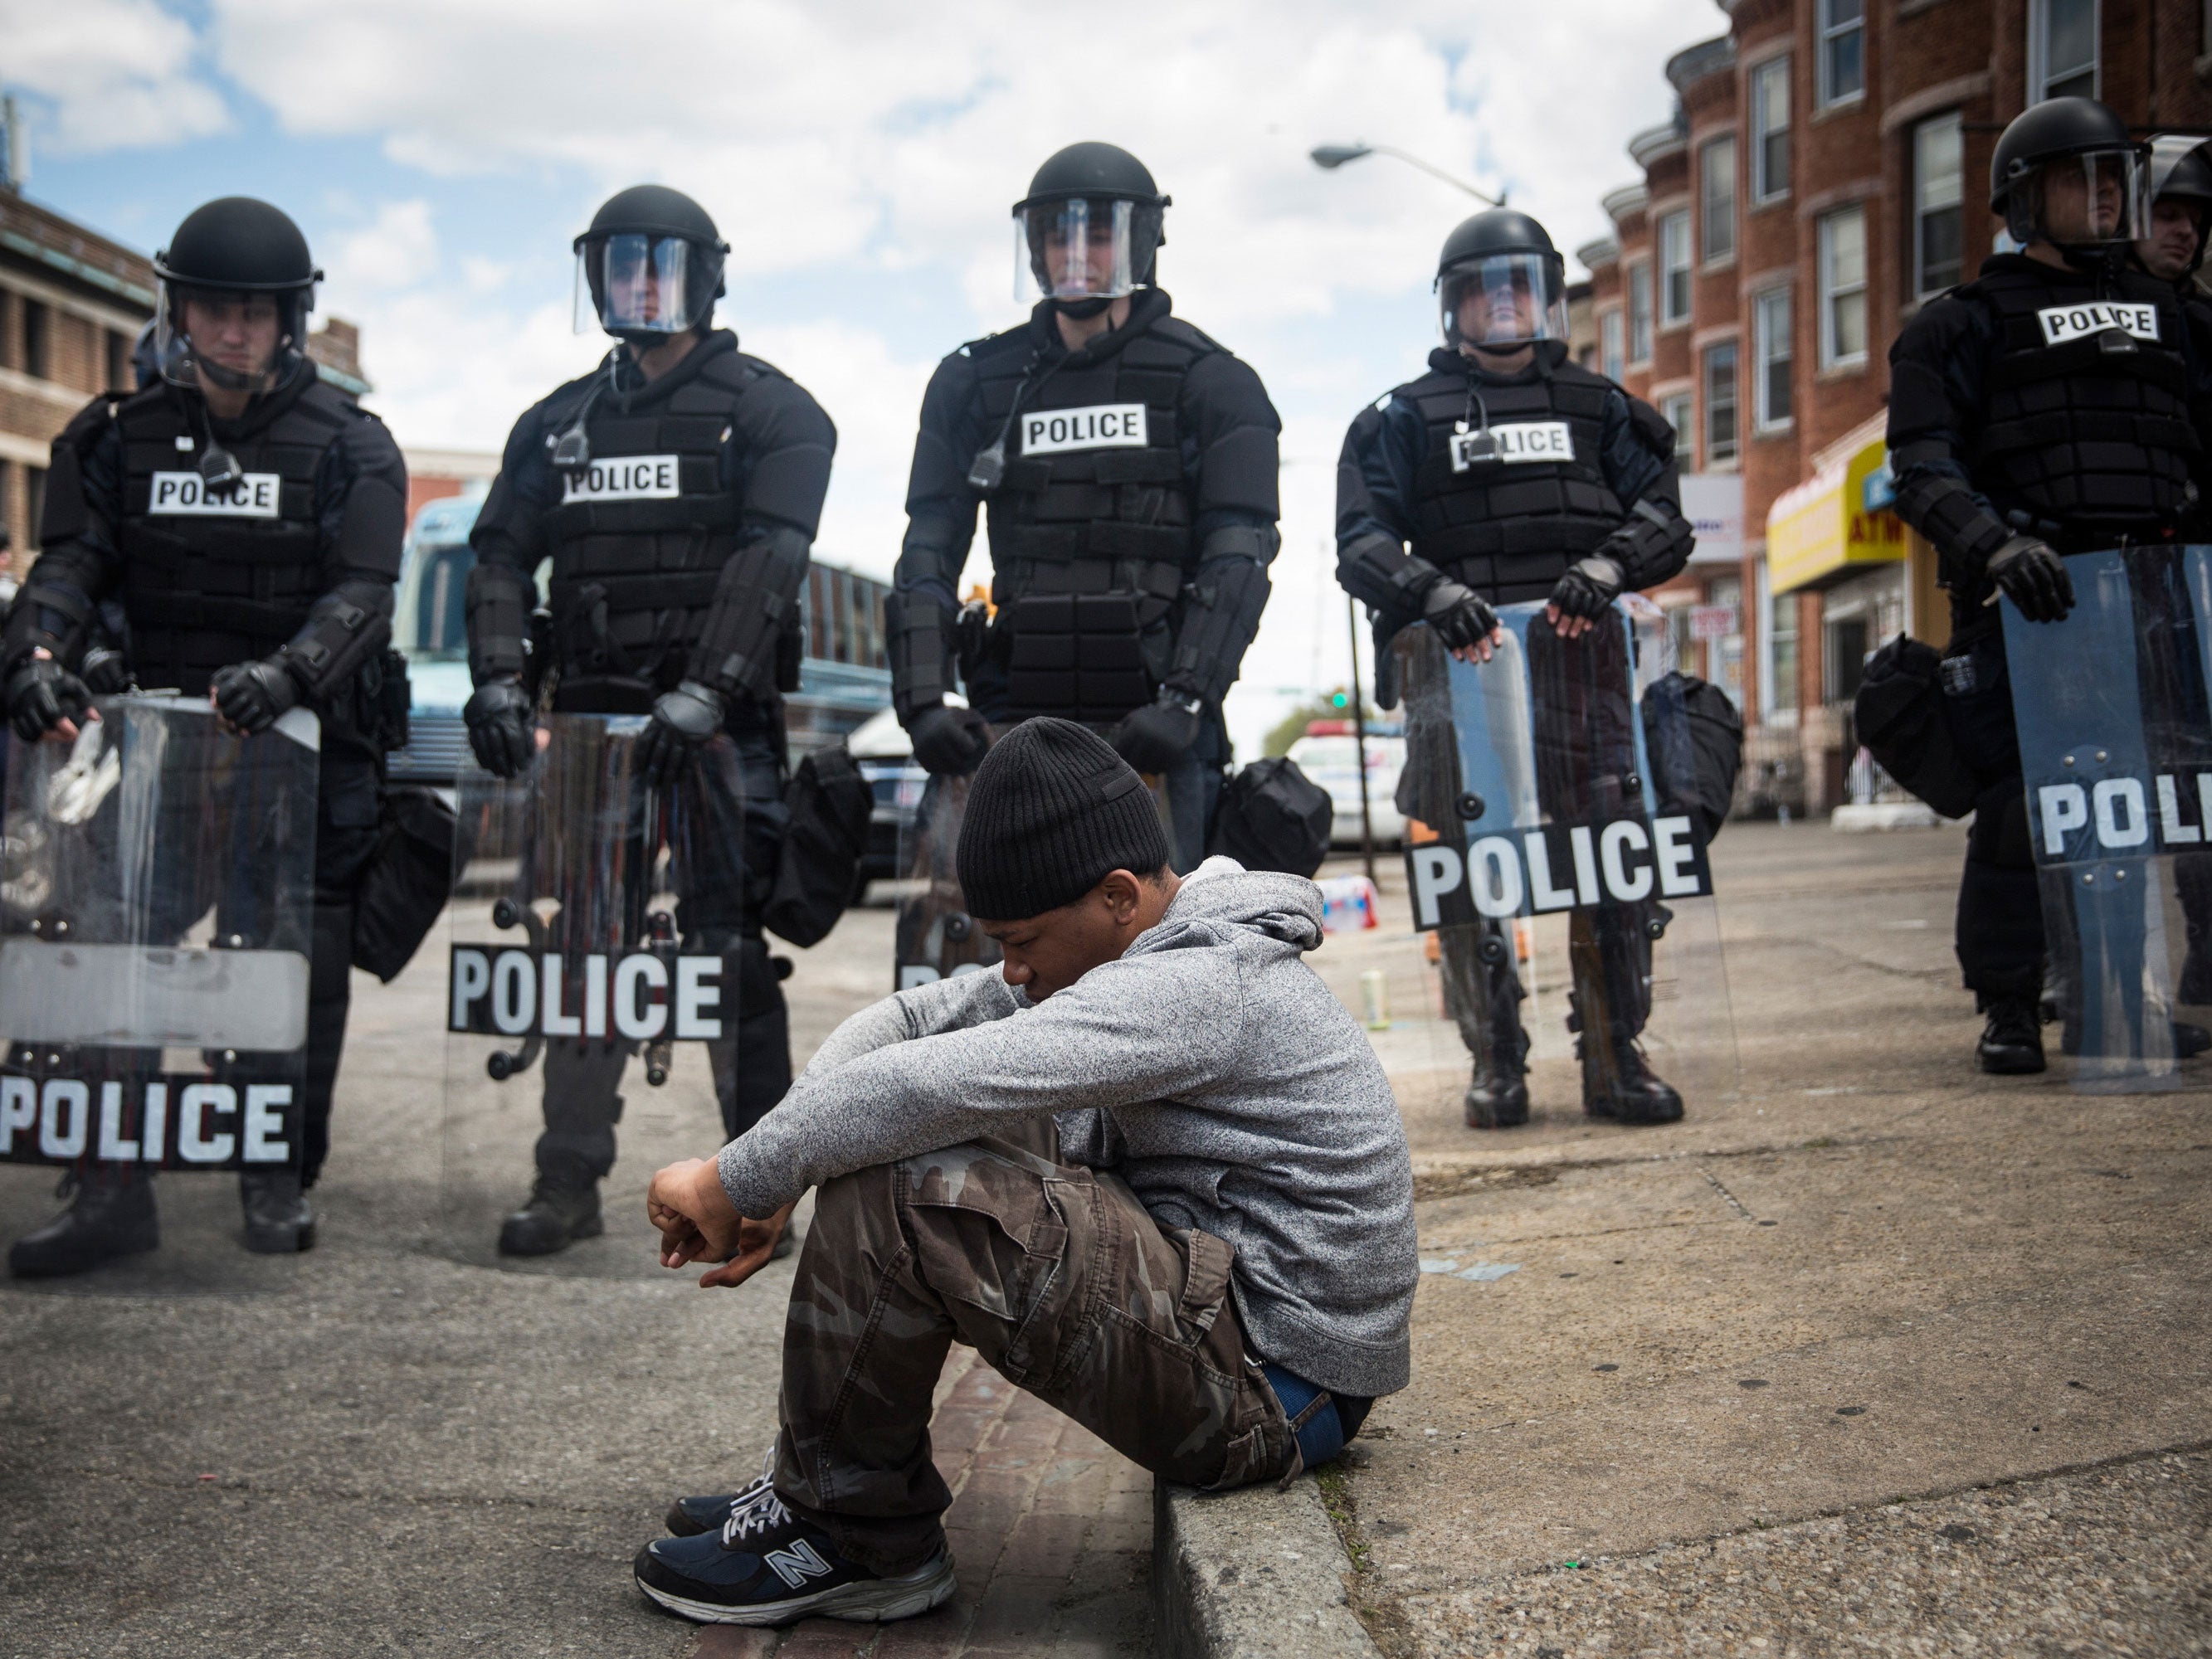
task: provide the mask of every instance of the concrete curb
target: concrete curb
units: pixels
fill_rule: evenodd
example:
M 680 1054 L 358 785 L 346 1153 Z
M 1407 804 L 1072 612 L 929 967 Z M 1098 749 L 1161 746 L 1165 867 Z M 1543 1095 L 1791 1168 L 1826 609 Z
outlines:
M 1268 1484 L 1212 1495 L 1156 1480 L 1153 1560 L 1156 1651 L 1168 1659 L 1259 1659 L 1261 1655 L 1302 1659 L 1379 1659 L 1379 1651 L 1348 1605 L 1345 1580 L 1353 1570 L 1311 1475 L 1304 1475 L 1285 1492 Z

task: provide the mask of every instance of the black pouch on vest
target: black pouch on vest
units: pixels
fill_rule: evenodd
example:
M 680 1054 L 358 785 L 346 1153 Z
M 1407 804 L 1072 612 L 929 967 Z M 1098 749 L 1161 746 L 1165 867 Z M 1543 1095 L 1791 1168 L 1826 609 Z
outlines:
M 1942 662 L 1934 647 L 1901 634 L 1870 657 L 1855 702 L 1855 726 L 1859 740 L 1896 782 L 1946 817 L 1960 817 L 1974 808 L 1978 796 L 1972 777 L 1958 754 L 1942 691 Z
M 1208 854 L 1231 856 L 1249 870 L 1276 871 L 1310 878 L 1328 854 L 1334 807 L 1330 794 L 1312 781 L 1285 756 L 1257 760 L 1243 769 L 1224 786 L 1209 839 Z
M 1717 836 L 1729 814 L 1742 759 L 1744 736 L 1741 715 L 1724 692 L 1707 681 L 1674 671 L 1661 678 L 1645 691 L 1643 701 L 1644 731 L 1656 793 L 1662 812 L 1689 814 L 1707 844 Z
M 772 890 L 762 912 L 763 925 L 793 945 L 808 948 L 825 938 L 857 894 L 861 860 L 867 844 L 874 793 L 842 744 L 814 751 L 801 761 L 783 793 L 789 821 L 780 854 Z
M 456 816 L 434 790 L 424 787 L 396 787 L 386 793 L 382 827 L 375 850 L 363 871 L 356 896 L 352 963 L 388 983 L 404 969 L 434 923 L 450 895 L 456 830 Z

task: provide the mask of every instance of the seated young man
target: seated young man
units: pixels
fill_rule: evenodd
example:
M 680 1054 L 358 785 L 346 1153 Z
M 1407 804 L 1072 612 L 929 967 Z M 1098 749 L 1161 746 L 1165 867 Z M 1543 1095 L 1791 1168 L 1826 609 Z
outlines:
M 933 1389 L 954 1340 L 1152 1471 L 1204 1489 L 1284 1479 L 1335 1455 L 1376 1397 L 1405 1386 L 1418 1267 L 1407 1143 L 1383 1072 L 1350 1015 L 1300 957 L 1322 942 L 1320 895 L 1311 882 L 1214 859 L 1178 880 L 1149 791 L 1104 741 L 1079 725 L 1042 718 L 1015 727 L 975 774 L 957 857 L 968 904 L 1004 952 L 1003 973 L 960 975 L 901 992 L 845 1021 L 775 1109 L 718 1156 L 661 1170 L 648 1200 L 669 1266 L 720 1261 L 702 1285 L 738 1285 L 764 1264 L 796 1198 L 819 1188 L 786 1323 L 780 1436 L 759 1480 L 736 1495 L 678 1500 L 668 1537 L 640 1552 L 636 1579 L 653 1601 L 692 1620 L 769 1626 L 816 1614 L 872 1620 L 917 1614 L 951 1596 L 956 1583 L 939 1519 L 951 1497 L 929 1455 Z

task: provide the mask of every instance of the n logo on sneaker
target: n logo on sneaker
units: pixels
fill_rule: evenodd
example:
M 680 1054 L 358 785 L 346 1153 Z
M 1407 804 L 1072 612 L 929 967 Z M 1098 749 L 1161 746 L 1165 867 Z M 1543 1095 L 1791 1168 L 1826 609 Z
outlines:
M 764 1563 L 790 1587 L 797 1589 L 809 1580 L 828 1575 L 835 1571 L 805 1539 L 799 1539 L 788 1547 L 769 1551 L 763 1557 Z

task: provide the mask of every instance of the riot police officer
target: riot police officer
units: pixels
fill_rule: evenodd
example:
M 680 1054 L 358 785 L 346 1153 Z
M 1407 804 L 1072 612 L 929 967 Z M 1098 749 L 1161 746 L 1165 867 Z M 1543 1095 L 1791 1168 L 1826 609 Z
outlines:
M 497 776 L 515 776 L 533 752 L 535 702 L 524 681 L 538 565 L 549 557 L 554 712 L 650 715 L 643 763 L 651 781 L 672 781 L 700 746 L 726 732 L 737 749 L 746 792 L 742 879 L 725 882 L 696 871 L 679 916 L 687 950 L 723 953 L 739 1011 L 735 1042 L 708 1044 L 726 1131 L 734 1139 L 781 1098 L 791 1079 L 786 1006 L 760 928 L 785 829 L 781 690 L 796 689 L 802 589 L 828 482 L 836 433 L 806 391 L 713 325 L 728 246 L 698 203 L 663 185 L 638 185 L 608 199 L 578 239 L 578 329 L 601 328 L 618 342 L 595 371 L 556 390 L 519 420 L 471 539 L 477 555 L 465 599 L 474 692 L 464 713 L 477 759 Z M 553 1042 L 545 1052 L 544 1119 L 531 1197 L 503 1225 L 499 1248 L 510 1255 L 545 1255 L 600 1231 L 599 1183 L 612 1166 L 625 1051 L 622 1044 Z M 665 469 L 617 465 L 637 457 L 672 458 L 676 494 L 665 489 Z
M 2174 284 L 2129 268 L 2130 244 L 2149 235 L 2147 151 L 2112 111 L 2087 98 L 2060 98 L 2032 107 L 2008 125 L 1993 152 L 1990 204 L 2022 251 L 1991 256 L 1973 281 L 1928 303 L 1907 325 L 1891 349 L 1892 391 L 1887 435 L 1899 514 L 1934 544 L 1953 613 L 1942 678 L 1952 732 L 1978 794 L 1958 903 L 1955 943 L 1966 983 L 1987 1021 L 1977 1050 L 1982 1069 L 1995 1073 L 2040 1073 L 2045 1063 L 2040 1029 L 2045 943 L 1997 599 L 2002 592 L 2031 623 L 2057 622 L 2074 605 L 2066 555 L 2173 539 L 2195 523 L 2206 477 L 2202 424 L 2209 413 L 2203 360 L 2191 343 Z M 2112 326 L 2085 331 L 2067 325 L 2095 301 L 2126 302 Z
M 38 560 L 10 617 L 3 654 L 9 718 L 25 739 L 74 732 L 92 691 L 116 672 L 115 642 L 95 643 L 120 623 L 120 651 L 139 684 L 210 698 L 228 723 L 255 734 L 303 704 L 321 720 L 302 1161 L 298 1169 L 242 1174 L 247 1246 L 272 1254 L 311 1247 L 315 1218 L 307 1197 L 328 1151 L 328 1118 L 347 1018 L 356 892 L 379 839 L 384 752 L 404 712 L 404 673 L 386 661 L 405 521 L 406 480 L 401 456 L 381 422 L 321 380 L 304 349 L 319 271 L 294 221 L 260 200 L 227 197 L 191 212 L 157 258 L 156 380 L 133 392 L 112 391 L 92 401 L 54 442 Z M 153 1187 L 145 1175 L 97 1170 L 80 1177 L 70 1210 L 11 1248 L 10 1267 L 25 1275 L 76 1273 L 154 1239 Z M 184 466 L 198 475 L 197 512 L 160 511 L 155 474 Z M 274 475 L 274 514 L 243 483 Z
M 907 501 L 910 520 L 887 610 L 895 703 L 919 761 L 933 774 L 967 774 L 981 760 L 991 727 L 1039 714 L 1071 718 L 1103 732 L 1135 769 L 1164 777 L 1178 871 L 1200 859 L 1229 750 L 1219 708 L 1259 624 L 1277 544 L 1279 420 L 1255 373 L 1181 318 L 1155 278 L 1169 200 L 1136 156 L 1110 144 L 1083 142 L 1050 156 L 1015 207 L 1018 259 L 1043 294 L 1025 325 L 965 344 L 939 364 L 925 394 Z M 994 618 L 959 615 L 957 591 L 981 502 L 987 506 Z M 969 707 L 947 705 L 956 658 Z
M 1547 713 L 1543 691 L 1580 653 L 1613 650 L 1607 630 L 1593 630 L 1619 595 L 1664 582 L 1686 565 L 1693 536 L 1680 510 L 1671 427 L 1654 410 L 1567 357 L 1564 263 L 1542 226 L 1528 215 L 1500 208 L 1468 218 L 1446 238 L 1435 276 L 1445 344 L 1430 354 L 1428 372 L 1361 411 L 1348 431 L 1338 471 L 1338 574 L 1344 587 L 1375 613 L 1378 643 L 1422 621 L 1454 654 L 1487 657 L 1498 624 L 1492 605 L 1547 599 L 1545 623 L 1529 632 L 1539 726 L 1575 718 L 1564 708 Z M 1595 933 L 1574 946 L 1586 1111 L 1628 1122 L 1673 1121 L 1683 1114 L 1680 1095 L 1650 1072 L 1636 1042 L 1649 1009 L 1650 936 L 1627 907 L 1576 921 Z M 1464 1108 L 1470 1127 L 1510 1127 L 1527 1121 L 1526 1036 L 1516 1009 L 1524 994 L 1495 922 L 1479 929 L 1446 929 L 1441 940 L 1447 996 L 1475 1064 Z M 1410 787 L 1415 798 L 1454 795 L 1450 732 L 1408 730 Z M 1516 439 L 1535 423 L 1564 425 L 1572 453 L 1565 459 L 1528 459 L 1539 452 Z M 1427 821 L 1443 822 L 1442 799 L 1426 805 Z

